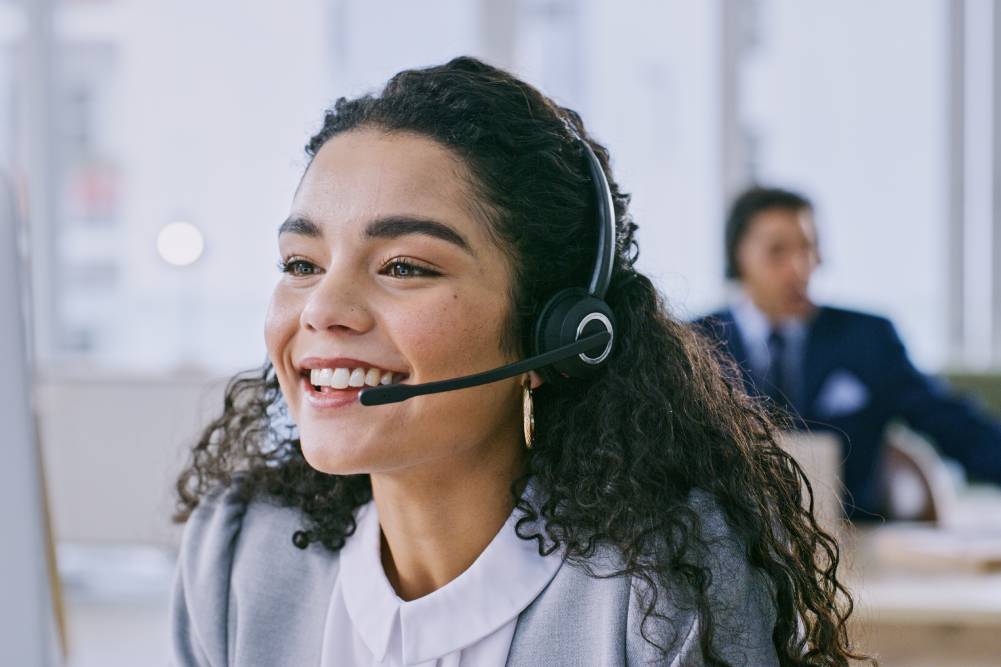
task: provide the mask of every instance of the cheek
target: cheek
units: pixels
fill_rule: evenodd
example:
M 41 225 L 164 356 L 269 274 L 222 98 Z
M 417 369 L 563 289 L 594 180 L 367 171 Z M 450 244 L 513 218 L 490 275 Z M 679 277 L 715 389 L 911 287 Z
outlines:
M 393 323 L 393 328 L 399 332 L 397 343 L 419 373 L 423 371 L 430 376 L 437 370 L 454 369 L 464 372 L 482 370 L 488 362 L 500 360 L 499 332 L 503 322 L 503 311 L 474 302 L 474 307 L 463 307 L 463 300 L 450 298 L 421 310 L 402 315 Z
M 757 281 L 766 287 L 774 285 L 776 278 L 780 273 L 780 263 L 774 258 L 764 253 L 751 256 L 747 264 L 748 273 L 756 277 Z
M 281 356 L 283 349 L 294 333 L 298 325 L 299 315 L 299 309 L 294 300 L 278 286 L 273 294 L 266 313 L 264 325 L 264 334 L 266 346 L 272 362 L 276 367 L 280 367 Z

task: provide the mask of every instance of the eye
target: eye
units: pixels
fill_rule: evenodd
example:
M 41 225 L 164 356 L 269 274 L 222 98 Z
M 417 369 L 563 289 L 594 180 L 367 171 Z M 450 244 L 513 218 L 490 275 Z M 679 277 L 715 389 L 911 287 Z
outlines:
M 278 262 L 278 269 L 283 273 L 298 277 L 314 275 L 317 270 L 316 266 L 307 260 L 296 257 L 292 257 Z
M 379 273 L 395 278 L 402 279 L 424 277 L 432 277 L 441 275 L 440 273 L 427 266 L 405 257 L 399 257 L 390 260 L 383 265 Z

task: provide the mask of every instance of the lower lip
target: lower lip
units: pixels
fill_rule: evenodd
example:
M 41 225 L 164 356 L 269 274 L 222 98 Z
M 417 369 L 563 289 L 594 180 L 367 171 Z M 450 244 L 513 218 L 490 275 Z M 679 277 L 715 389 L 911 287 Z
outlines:
M 304 390 L 304 394 L 309 405 L 316 409 L 331 409 L 344 407 L 353 404 L 358 403 L 358 398 L 361 388 L 352 388 L 341 390 L 337 390 L 327 393 L 322 393 L 317 391 L 310 382 L 308 378 L 304 377 L 300 379 Z

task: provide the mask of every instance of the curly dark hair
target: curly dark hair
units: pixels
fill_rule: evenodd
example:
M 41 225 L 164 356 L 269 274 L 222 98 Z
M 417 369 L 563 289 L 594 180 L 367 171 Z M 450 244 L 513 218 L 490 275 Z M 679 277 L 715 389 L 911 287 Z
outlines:
M 589 136 L 578 115 L 508 73 L 465 56 L 440 66 L 399 72 L 379 94 L 337 101 L 305 148 L 312 158 L 332 136 L 358 128 L 414 133 L 434 139 L 464 159 L 492 233 L 515 267 L 507 345 L 524 355 L 530 348 L 531 323 L 550 296 L 562 288 L 582 283 L 593 265 L 596 232 L 593 189 L 581 140 L 588 142 L 601 161 L 613 193 L 617 231 L 617 252 L 607 301 L 617 317 L 617 344 L 604 372 L 592 380 L 542 385 L 536 393 L 536 446 L 525 453 L 525 475 L 511 487 L 520 512 L 519 537 L 538 540 L 540 551 L 562 545 L 569 560 L 584 563 L 601 547 L 612 547 L 622 554 L 622 574 L 635 577 L 656 593 L 645 602 L 643 637 L 658 646 L 646 622 L 657 619 L 656 589 L 668 580 L 688 582 L 697 602 L 703 654 L 708 665 L 726 664 L 713 645 L 713 616 L 707 593 L 711 574 L 690 558 L 700 550 L 699 516 L 688 500 L 693 489 L 710 495 L 745 546 L 748 561 L 766 575 L 775 596 L 777 619 L 772 638 L 782 665 L 842 665 L 864 657 L 853 652 L 846 627 L 852 599 L 837 578 L 839 547 L 816 523 L 809 484 L 798 464 L 776 444 L 779 424 L 764 403 L 743 393 L 737 368 L 689 325 L 672 317 L 652 282 L 633 268 L 638 252 L 628 195 L 620 191 L 608 167 L 608 151 Z M 372 498 L 369 476 L 323 474 L 306 463 L 293 427 L 280 434 L 275 418 L 284 403 L 274 369 L 267 361 L 261 369 L 236 375 L 226 388 L 223 414 L 206 428 L 178 482 L 178 521 L 184 521 L 204 496 L 241 478 L 235 491 L 242 500 L 265 497 L 301 510 L 306 538 L 338 551 L 355 529 L 352 511 Z M 541 488 L 545 502 L 534 508 L 516 493 L 530 476 Z M 543 533 L 522 534 L 529 525 L 541 525 Z

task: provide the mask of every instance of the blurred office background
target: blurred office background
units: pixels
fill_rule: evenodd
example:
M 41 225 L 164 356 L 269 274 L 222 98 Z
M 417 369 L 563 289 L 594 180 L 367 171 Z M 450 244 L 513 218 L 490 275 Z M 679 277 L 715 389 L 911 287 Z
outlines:
M 200 425 L 220 407 L 220 387 L 229 374 L 264 362 L 263 316 L 277 273 L 276 233 L 305 164 L 303 145 L 335 98 L 375 89 L 396 71 L 470 53 L 513 70 L 580 114 L 610 150 L 618 179 L 633 196 L 644 270 L 656 277 L 679 317 L 695 316 L 723 302 L 722 223 L 728 197 L 754 180 L 797 188 L 815 199 L 824 263 L 813 284 L 816 300 L 884 313 L 895 321 L 919 367 L 997 393 L 992 374 L 1001 362 L 1001 15 L 991 0 L 423 0 L 157 1 L 151 0 L 0 0 L 0 171 L 12 181 L 31 222 L 33 336 L 45 467 L 68 607 L 70 665 L 106 665 L 163 650 L 166 594 L 178 531 L 169 524 L 172 482 Z

